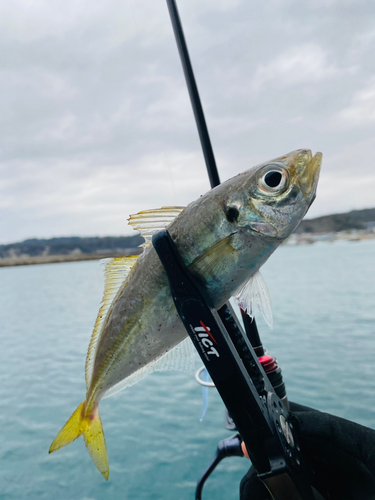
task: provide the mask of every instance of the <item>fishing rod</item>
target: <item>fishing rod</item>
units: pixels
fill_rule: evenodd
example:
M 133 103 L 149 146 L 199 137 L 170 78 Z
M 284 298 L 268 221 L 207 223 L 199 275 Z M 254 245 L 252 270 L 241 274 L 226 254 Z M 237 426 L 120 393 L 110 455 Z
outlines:
M 189 55 L 185 39 L 179 14 L 175 0 L 166 0 L 178 49 L 192 106 L 202 148 L 207 170 L 212 189 L 220 184 L 220 180 L 212 147 L 200 98 L 194 74 Z
M 259 478 L 264 483 L 275 500 L 313 500 L 314 496 L 308 476 L 303 468 L 296 434 L 289 420 L 288 403 L 280 370 L 275 359 L 265 354 L 255 321 L 241 310 L 246 336 L 229 304 L 222 307 L 218 312 L 212 307 L 197 283 L 182 263 L 172 239 L 167 231 L 161 231 L 153 236 L 153 245 L 166 271 L 177 311 L 234 422 L 234 427 L 241 433 L 219 443 L 217 454 L 197 485 L 196 500 L 200 500 L 204 482 L 222 458 L 229 456 L 242 456 L 239 446 L 242 438 Z M 203 110 L 175 0 L 166 0 L 192 106 L 210 182 L 212 189 L 220 184 L 220 180 Z M 210 344 L 215 356 L 209 357 L 205 349 Z M 201 325 L 194 328 L 194 324 Z
M 188 50 L 177 5 L 175 0 L 166 0 L 177 45 L 189 95 L 201 144 L 211 188 L 218 186 L 221 183 L 211 142 L 202 105 Z M 259 335 L 256 324 L 255 318 L 251 319 L 242 311 L 243 318 L 247 316 L 250 321 L 246 321 L 245 326 L 246 333 L 253 347 L 261 346 Z

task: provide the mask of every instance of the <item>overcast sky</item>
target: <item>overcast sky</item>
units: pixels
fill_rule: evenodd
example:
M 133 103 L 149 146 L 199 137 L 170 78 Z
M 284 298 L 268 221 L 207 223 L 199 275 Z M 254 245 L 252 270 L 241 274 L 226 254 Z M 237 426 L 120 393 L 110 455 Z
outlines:
M 127 222 L 128 215 L 142 210 L 168 205 L 185 205 L 210 189 L 165 0 L 5 0 L 0 3 L 0 147 L 0 244 L 32 237 L 113 235 L 132 234 Z M 206 116 L 221 179 L 225 180 L 254 165 L 296 149 L 305 148 L 324 152 L 323 166 L 317 198 L 308 217 L 375 206 L 375 2 L 356 0 L 177 0 Z

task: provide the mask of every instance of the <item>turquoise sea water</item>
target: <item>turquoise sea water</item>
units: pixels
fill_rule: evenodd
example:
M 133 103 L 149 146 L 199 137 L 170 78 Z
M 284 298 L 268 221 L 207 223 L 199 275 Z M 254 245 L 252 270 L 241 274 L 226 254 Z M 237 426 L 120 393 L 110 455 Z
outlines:
M 196 481 L 213 456 L 218 441 L 230 435 L 223 427 L 224 413 L 220 398 L 211 389 L 208 411 L 203 422 L 199 421 L 202 403 L 201 390 L 191 375 L 175 372 L 154 374 L 138 384 L 101 403 L 101 413 L 108 449 L 111 471 L 110 481 L 106 483 L 92 464 L 81 439 L 50 456 L 48 450 L 51 441 L 75 408 L 85 398 L 84 365 L 87 346 L 102 294 L 103 282 L 101 265 L 97 261 L 0 269 L 0 499 L 144 500 L 174 500 L 193 499 Z M 277 357 L 282 368 L 290 399 L 375 428 L 375 241 L 357 243 L 341 243 L 279 248 L 262 271 L 271 292 L 274 314 L 274 331 L 258 320 L 262 338 L 270 354 Z M 247 459 L 234 458 L 223 461 L 205 487 L 203 499 L 238 499 L 238 484 L 248 467 Z

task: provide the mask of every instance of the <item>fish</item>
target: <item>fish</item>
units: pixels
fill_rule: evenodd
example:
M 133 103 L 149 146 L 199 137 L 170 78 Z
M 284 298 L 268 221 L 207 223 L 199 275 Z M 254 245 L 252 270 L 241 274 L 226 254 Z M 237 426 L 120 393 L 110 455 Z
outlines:
M 86 397 L 59 432 L 49 448 L 50 453 L 66 446 L 82 435 L 90 457 L 105 479 L 109 480 L 109 467 L 107 451 L 99 410 L 99 401 L 135 383 L 154 371 L 170 369 L 188 369 L 194 356 L 194 347 L 176 311 L 165 271 L 152 245 L 152 235 L 165 227 L 173 239 L 184 264 L 202 287 L 214 307 L 218 309 L 233 296 L 237 296 L 239 304 L 244 308 L 251 309 L 253 301 L 263 294 L 259 269 L 274 251 L 297 227 L 315 198 L 322 157 L 321 153 L 312 154 L 309 149 L 300 149 L 254 167 L 224 182 L 185 207 L 165 207 L 155 210 L 147 210 L 129 217 L 129 224 L 145 238 L 143 253 L 138 256 L 119 257 L 108 261 L 105 266 L 105 290 L 88 349 L 85 368 L 86 386 Z

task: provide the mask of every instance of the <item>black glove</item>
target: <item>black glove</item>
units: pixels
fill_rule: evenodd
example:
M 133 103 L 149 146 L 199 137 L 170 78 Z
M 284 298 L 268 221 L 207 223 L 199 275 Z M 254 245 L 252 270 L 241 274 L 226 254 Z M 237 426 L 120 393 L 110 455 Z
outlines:
M 375 431 L 347 420 L 303 406 L 291 403 L 290 408 L 294 425 L 298 432 L 302 453 L 307 463 L 314 472 L 312 484 L 326 500 L 375 500 Z M 268 500 L 270 495 L 265 487 L 257 477 L 255 471 L 253 466 L 242 480 L 240 487 L 240 500 Z

